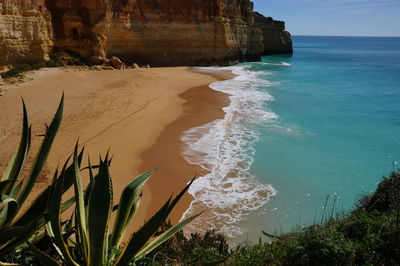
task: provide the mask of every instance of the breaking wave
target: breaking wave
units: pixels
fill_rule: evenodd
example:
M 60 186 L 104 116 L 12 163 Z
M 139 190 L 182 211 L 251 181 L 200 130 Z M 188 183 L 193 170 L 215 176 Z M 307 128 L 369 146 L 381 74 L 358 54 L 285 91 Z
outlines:
M 201 167 L 210 173 L 197 179 L 188 191 L 194 198 L 189 208 L 183 215 L 182 219 L 186 218 L 203 211 L 201 216 L 186 227 L 187 232 L 203 232 L 209 229 L 217 229 L 226 234 L 227 238 L 233 238 L 244 231 L 237 225 L 253 211 L 265 205 L 272 196 L 276 195 L 277 191 L 270 185 L 263 184 L 256 180 L 250 171 L 256 150 L 255 145 L 258 140 L 258 132 L 254 129 L 254 124 L 265 123 L 272 123 L 279 117 L 274 113 L 263 109 L 265 103 L 272 101 L 273 97 L 266 92 L 257 89 L 262 86 L 266 87 L 272 84 L 258 77 L 259 73 L 250 70 L 245 65 L 223 68 L 203 68 L 201 71 L 230 70 L 236 75 L 234 79 L 217 82 L 210 85 L 211 89 L 229 94 L 230 105 L 224 108 L 225 115 L 224 119 L 219 120 L 187 130 L 182 137 L 182 141 L 186 144 L 183 152 L 184 158 L 190 163 Z

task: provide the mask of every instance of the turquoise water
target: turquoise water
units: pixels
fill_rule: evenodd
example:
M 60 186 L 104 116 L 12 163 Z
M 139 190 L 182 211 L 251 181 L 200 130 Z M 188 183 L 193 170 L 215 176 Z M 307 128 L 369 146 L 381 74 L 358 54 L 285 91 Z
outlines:
M 256 126 L 260 139 L 256 145 L 255 161 L 251 170 L 261 183 L 270 183 L 279 192 L 263 208 L 263 214 L 258 217 L 258 224 L 268 231 L 287 231 L 297 226 L 320 220 L 324 203 L 327 195 L 339 198 L 337 204 L 340 210 L 350 210 L 363 194 L 372 192 L 381 178 L 393 169 L 393 162 L 400 159 L 400 38 L 305 37 L 294 37 L 295 53 L 292 57 L 284 56 L 263 57 L 263 62 L 274 63 L 288 62 L 290 67 L 285 66 L 250 64 L 251 70 L 259 72 L 261 77 L 276 83 L 271 86 L 258 88 L 266 91 L 276 99 L 264 106 L 280 116 L 275 122 Z M 263 76 L 262 71 L 274 72 Z
M 193 230 L 218 228 L 236 242 L 248 238 L 254 242 L 261 234 L 261 230 L 272 232 L 289 231 L 296 227 L 320 221 L 327 194 L 332 199 L 325 213 L 329 216 L 335 198 L 335 212 L 349 211 L 361 196 L 374 190 L 381 177 L 393 171 L 393 162 L 400 160 L 400 38 L 316 37 L 306 37 L 294 36 L 295 54 L 291 56 L 269 56 L 256 63 L 246 63 L 228 68 L 238 75 L 236 79 L 212 84 L 211 88 L 230 94 L 231 105 L 225 109 L 226 118 L 185 132 L 182 139 L 187 145 L 184 154 L 188 162 L 200 165 L 212 173 L 198 179 L 189 191 L 195 199 L 185 216 L 205 210 L 201 218 L 191 225 Z

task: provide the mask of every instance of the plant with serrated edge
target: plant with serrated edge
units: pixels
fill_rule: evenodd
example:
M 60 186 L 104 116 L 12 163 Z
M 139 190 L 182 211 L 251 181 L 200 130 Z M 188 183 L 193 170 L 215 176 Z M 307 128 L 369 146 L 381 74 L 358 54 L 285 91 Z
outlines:
M 54 186 L 51 192 L 48 208 L 50 220 L 46 228 L 48 234 L 65 265 L 126 265 L 130 262 L 137 261 L 141 259 L 171 237 L 198 216 L 197 215 L 183 221 L 160 235 L 155 235 L 165 221 L 174 207 L 192 184 L 193 179 L 175 199 L 170 198 L 155 215 L 124 244 L 122 241 L 132 220 L 137 212 L 142 196 L 142 188 L 156 169 L 142 174 L 132 180 L 123 191 L 118 205 L 113 207 L 113 189 L 111 177 L 109 171 L 110 161 L 108 153 L 103 161 L 101 157 L 96 176 L 89 159 L 89 172 L 90 182 L 84 192 L 79 167 L 77 143 L 73 159 L 74 169 L 74 188 L 76 201 L 75 210 L 70 220 L 62 223 L 60 215 L 63 183 L 65 174 L 65 168 L 61 170 L 60 178 L 54 181 Z M 47 265 L 61 265 L 59 262 L 43 253 L 33 247 L 32 249 L 40 261 Z M 68 233 L 62 225 L 71 222 L 73 230 Z M 113 227 L 110 226 L 111 216 L 113 210 L 117 211 Z M 122 250 L 117 254 L 115 250 Z
M 46 161 L 52 145 L 62 120 L 64 100 L 64 95 L 63 95 L 57 111 L 50 125 L 30 170 L 29 175 L 22 178 L 21 177 L 30 148 L 31 144 L 31 126 L 29 126 L 27 110 L 23 99 L 23 120 L 21 140 L 18 148 L 13 156 L 0 180 L 0 256 L 2 256 L 26 243 L 27 239 L 35 243 L 44 233 L 35 235 L 48 221 L 46 205 L 53 185 L 50 186 L 45 190 L 22 212 L 22 208 L 37 181 Z M 71 165 L 65 168 L 63 179 L 63 186 L 60 193 L 63 193 L 73 185 L 73 175 L 74 171 L 73 167 L 80 166 L 82 159 L 83 149 L 76 159 L 76 165 Z M 69 208 L 75 202 L 74 197 L 62 203 L 59 210 L 62 212 Z M 60 178 L 55 175 L 56 181 Z

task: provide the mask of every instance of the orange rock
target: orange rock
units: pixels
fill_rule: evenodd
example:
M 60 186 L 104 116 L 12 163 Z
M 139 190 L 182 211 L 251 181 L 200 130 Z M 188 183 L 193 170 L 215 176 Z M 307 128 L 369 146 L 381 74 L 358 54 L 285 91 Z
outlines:
M 4 51 L 0 51 L 0 65 L 43 60 L 47 58 L 50 50 L 54 47 L 58 50 L 67 50 L 79 53 L 83 57 L 95 58 L 100 62 L 108 56 L 116 56 L 126 63 L 150 64 L 153 66 L 229 64 L 238 61 L 259 59 L 265 51 L 264 39 L 268 38 L 272 31 L 262 23 L 255 22 L 256 15 L 253 11 L 253 3 L 248 0 L 84 0 L 37 0 L 33 1 L 15 0 L 0 0 L 0 44 Z M 291 45 L 288 40 L 285 45 Z
M 52 39 L 53 39 L 52 31 L 51 16 L 45 6 L 45 0 L 25 1 L 27 0 L 0 0 L 0 66 L 41 62 L 49 59 L 49 54 L 53 45 Z

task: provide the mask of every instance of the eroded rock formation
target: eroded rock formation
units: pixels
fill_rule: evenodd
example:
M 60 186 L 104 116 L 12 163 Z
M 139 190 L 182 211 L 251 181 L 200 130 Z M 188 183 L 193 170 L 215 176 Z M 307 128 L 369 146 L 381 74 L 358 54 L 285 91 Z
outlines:
M 289 54 L 293 53 L 291 34 L 285 30 L 285 21 L 277 21 L 270 17 L 266 17 L 256 12 L 255 13 L 255 24 L 261 29 L 263 33 L 264 45 L 264 50 L 263 55 L 278 54 Z
M 91 57 L 94 61 L 99 62 L 106 57 L 117 56 L 127 63 L 135 62 L 156 65 L 199 65 L 224 64 L 232 61 L 257 60 L 266 50 L 265 39 L 277 51 L 279 50 L 277 38 L 283 34 L 282 24 L 273 21 L 274 26 L 270 25 L 266 17 L 266 22 L 253 12 L 253 3 L 248 0 L 82 0 L 0 0 L 1 5 L 0 28 L 0 41 L 2 49 L 0 53 L 0 65 L 32 61 L 42 61 L 47 58 L 54 42 L 54 49 L 74 51 L 85 57 Z M 289 46 L 289 41 L 285 38 L 285 45 Z M 286 35 L 290 40 L 290 33 Z M 287 51 L 287 46 L 282 50 Z
M 0 66 L 5 65 L 13 65 L 17 64 L 38 62 L 47 60 L 53 45 L 52 40 L 53 40 L 51 20 L 51 16 L 46 7 L 44 0 L 0 0 Z

